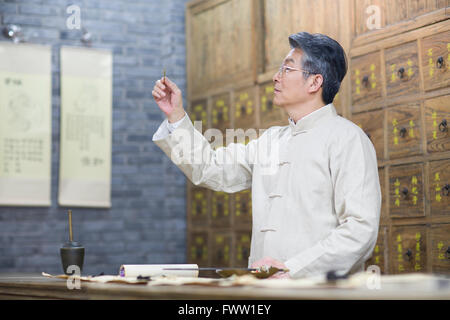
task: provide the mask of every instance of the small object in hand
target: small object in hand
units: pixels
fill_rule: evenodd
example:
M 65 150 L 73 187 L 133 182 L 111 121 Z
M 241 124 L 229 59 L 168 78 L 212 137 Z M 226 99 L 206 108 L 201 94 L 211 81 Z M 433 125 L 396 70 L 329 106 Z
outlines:
M 216 272 L 221 276 L 226 278 L 235 275 L 239 276 L 249 274 L 259 279 L 263 279 L 268 278 L 277 273 L 278 272 L 287 272 L 290 270 L 286 269 L 280 269 L 275 267 L 267 266 L 263 266 L 254 270 L 250 269 L 249 270 L 236 268 L 237 269 L 218 269 Z
M 166 69 L 164 67 L 163 72 L 163 79 L 165 83 L 166 72 Z

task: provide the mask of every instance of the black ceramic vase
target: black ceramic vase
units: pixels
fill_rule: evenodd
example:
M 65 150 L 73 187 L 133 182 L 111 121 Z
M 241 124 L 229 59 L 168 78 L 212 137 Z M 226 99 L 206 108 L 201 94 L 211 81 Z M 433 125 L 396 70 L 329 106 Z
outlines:
M 72 265 L 78 266 L 81 275 L 82 268 L 83 266 L 85 249 L 82 245 L 77 242 L 73 241 L 69 241 L 64 244 L 60 249 L 61 260 L 62 262 L 63 272 L 68 275 L 72 275 L 77 271 L 76 267 L 73 267 L 68 270 L 69 266 L 74 266 Z

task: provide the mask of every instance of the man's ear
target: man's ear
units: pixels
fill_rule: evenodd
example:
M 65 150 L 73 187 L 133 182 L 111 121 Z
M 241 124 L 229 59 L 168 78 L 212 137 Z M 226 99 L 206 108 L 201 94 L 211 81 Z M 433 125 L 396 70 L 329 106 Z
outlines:
M 312 75 L 310 82 L 309 89 L 309 93 L 314 93 L 318 91 L 322 86 L 323 82 L 323 76 L 320 74 L 314 74 L 316 75 Z

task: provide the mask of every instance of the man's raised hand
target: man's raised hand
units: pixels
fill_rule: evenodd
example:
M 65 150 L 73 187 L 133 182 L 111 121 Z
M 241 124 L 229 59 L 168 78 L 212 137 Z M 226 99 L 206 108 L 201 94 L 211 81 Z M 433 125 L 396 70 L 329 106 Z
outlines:
M 161 79 L 157 80 L 153 89 L 152 95 L 158 106 L 166 115 L 170 123 L 176 122 L 184 117 L 185 113 L 182 104 L 182 93 L 180 89 L 171 80 L 166 77 L 162 77 Z

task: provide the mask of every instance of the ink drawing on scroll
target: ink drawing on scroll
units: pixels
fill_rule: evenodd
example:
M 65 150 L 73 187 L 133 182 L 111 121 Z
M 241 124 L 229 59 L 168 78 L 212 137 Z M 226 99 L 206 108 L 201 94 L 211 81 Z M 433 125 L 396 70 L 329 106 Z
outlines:
M 59 196 L 59 204 L 69 206 L 98 207 L 110 207 L 111 154 L 112 82 L 112 56 L 110 52 L 83 48 L 74 48 L 62 47 L 61 52 L 61 154 Z
M 20 205 L 49 206 L 51 202 L 50 196 L 51 176 L 51 52 L 50 47 L 37 45 L 1 43 L 0 48 L 0 200 L 0 205 Z

